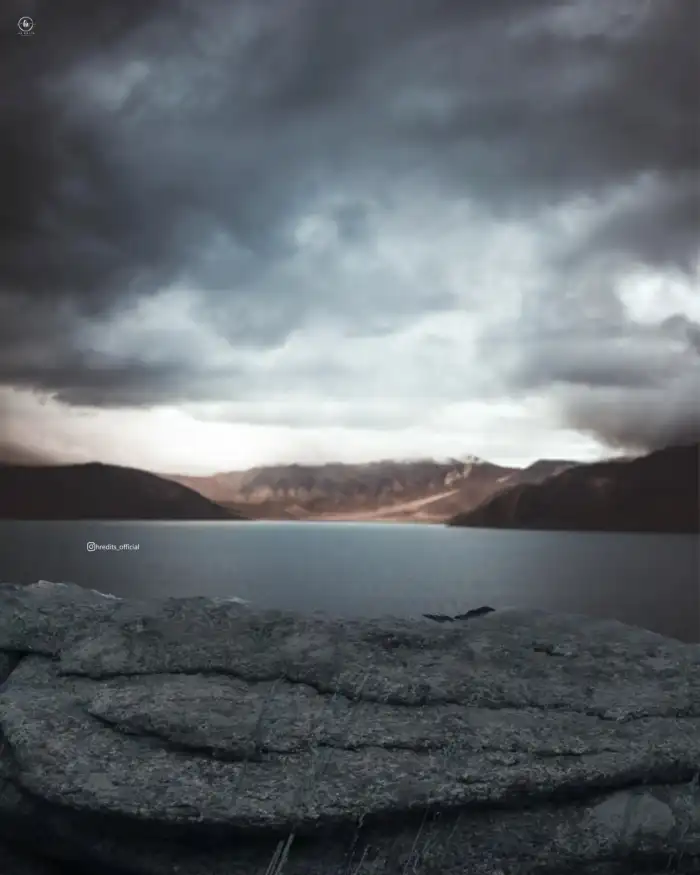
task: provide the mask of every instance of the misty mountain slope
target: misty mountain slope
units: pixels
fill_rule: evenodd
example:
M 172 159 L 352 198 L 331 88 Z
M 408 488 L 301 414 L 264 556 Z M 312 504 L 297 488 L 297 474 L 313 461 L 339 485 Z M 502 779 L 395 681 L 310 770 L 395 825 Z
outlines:
M 514 469 L 467 457 L 467 459 L 398 461 L 387 460 L 362 464 L 329 463 L 320 465 L 284 465 L 256 468 L 243 472 L 231 472 L 202 477 L 170 475 L 175 481 L 197 490 L 212 500 L 245 508 L 250 515 L 276 518 L 317 519 L 385 519 L 418 518 L 443 520 L 460 511 L 474 506 L 500 488 L 518 471 Z
M 49 520 L 68 519 L 160 519 L 209 520 L 243 519 L 242 515 L 232 510 L 224 508 L 186 487 L 144 471 L 97 463 L 40 467 L 0 465 L 0 518 Z
M 580 463 L 565 460 L 553 459 L 542 459 L 535 462 L 518 472 L 515 480 L 519 483 L 523 484 L 530 483 L 539 483 L 548 477 L 559 473 Z
M 55 460 L 40 451 L 24 447 L 19 444 L 9 441 L 0 441 L 0 465 L 30 465 L 34 466 L 55 464 Z
M 519 483 L 488 500 L 472 511 L 455 516 L 449 523 L 454 526 L 567 530 L 694 533 L 700 531 L 700 446 L 695 444 L 659 450 L 641 458 L 578 465 L 551 476 L 537 484 Z

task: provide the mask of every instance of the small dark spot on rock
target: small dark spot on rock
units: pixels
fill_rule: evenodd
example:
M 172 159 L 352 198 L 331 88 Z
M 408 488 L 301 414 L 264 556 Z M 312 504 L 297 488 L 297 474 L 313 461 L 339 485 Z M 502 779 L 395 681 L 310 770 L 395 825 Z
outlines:
M 488 606 L 482 606 L 482 607 L 468 611 L 464 613 L 451 616 L 443 614 L 422 614 L 426 618 L 438 622 L 452 622 L 458 620 L 464 620 L 484 615 L 496 610 Z
M 484 615 L 496 610 L 489 606 L 483 606 L 469 611 L 462 614 L 456 615 L 454 619 L 459 620 L 467 619 Z

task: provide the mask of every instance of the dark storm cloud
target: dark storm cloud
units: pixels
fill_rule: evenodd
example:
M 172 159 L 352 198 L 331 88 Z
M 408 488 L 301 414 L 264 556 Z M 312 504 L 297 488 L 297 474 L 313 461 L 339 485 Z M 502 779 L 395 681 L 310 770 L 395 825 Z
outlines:
M 480 194 L 519 203 L 529 194 L 561 195 L 648 171 L 668 174 L 695 169 L 697 163 L 696 4 L 665 3 L 641 29 L 625 40 L 608 39 L 604 33 L 574 38 L 543 28 L 551 2 L 418 2 L 409 8 L 399 1 L 331 5 L 318 1 L 268 5 L 269 15 L 256 14 L 256 4 L 184 3 L 130 5 L 125 12 L 74 0 L 60 5 L 36 0 L 37 37 L 15 40 L 3 62 L 3 81 L 11 83 L 9 107 L 3 114 L 5 191 L 9 190 L 2 236 L 5 286 L 83 292 L 87 300 L 123 291 L 131 279 L 165 280 L 185 269 L 197 273 L 199 251 L 216 229 L 269 258 L 283 242 L 274 236 L 315 184 L 328 186 L 335 162 L 340 175 L 384 173 L 418 159 L 432 173 L 472 170 L 465 191 L 488 185 Z M 88 74 L 105 69 L 115 79 L 128 61 L 154 65 L 120 102 L 100 106 L 86 97 Z M 242 38 L 221 45 L 216 37 L 225 24 L 239 27 Z M 543 24 L 519 35 L 515 23 L 538 13 Z M 56 87 L 68 72 L 85 82 L 67 90 Z M 429 92 L 447 108 L 431 116 Z M 224 282 L 222 274 L 207 277 L 209 287 Z M 227 9 L 238 9 L 238 16 L 228 20 Z
M 600 330 L 595 323 L 590 324 L 587 337 L 579 326 L 574 330 L 565 330 L 547 335 L 541 334 L 531 340 L 531 344 L 524 357 L 528 368 L 519 371 L 517 379 L 524 388 L 547 386 L 553 382 L 578 386 L 587 386 L 593 389 L 662 388 L 671 381 L 698 373 L 700 366 L 700 325 L 679 314 L 652 325 L 642 327 L 626 324 L 617 329 Z
M 676 444 L 692 444 L 700 441 L 700 367 L 696 367 L 695 372 L 686 374 L 664 387 L 662 391 L 640 388 L 633 391 L 610 389 L 598 393 L 585 389 L 569 394 L 564 403 L 564 410 L 572 426 L 605 440 L 608 445 L 644 451 Z
M 273 347 L 320 309 L 340 314 L 351 333 L 364 324 L 387 326 L 426 309 L 449 309 L 452 299 L 435 288 L 416 298 L 384 283 L 353 295 L 335 278 L 333 257 L 296 272 L 295 224 L 328 196 L 338 201 L 326 206 L 342 245 L 361 247 L 373 239 L 371 198 L 384 207 L 429 188 L 447 198 L 472 197 L 486 213 L 522 218 L 581 196 L 595 199 L 647 177 L 638 201 L 620 206 L 552 259 L 562 272 L 560 288 L 571 279 L 570 301 L 553 306 L 551 296 L 536 298 L 512 343 L 535 351 L 520 376 L 533 382 L 631 386 L 641 383 L 645 356 L 611 347 L 599 355 L 589 354 L 581 303 L 600 296 L 600 322 L 615 332 L 619 301 L 611 285 L 597 287 L 586 263 L 591 253 L 660 268 L 692 269 L 697 252 L 698 140 L 700 6 L 692 0 L 645 4 L 560 3 L 553 0 L 392 0 L 235 2 L 173 0 L 109 7 L 104 3 L 11 0 L 3 9 L 5 28 L 0 63 L 3 98 L 0 119 L 0 301 L 5 317 L 0 327 L 0 381 L 52 390 L 68 401 L 96 404 L 153 403 L 237 391 L 235 368 L 228 379 L 206 357 L 117 355 L 113 360 L 89 347 L 90 325 L 178 280 L 200 291 L 200 315 L 233 343 Z M 528 331 L 544 339 L 555 328 L 568 332 L 569 345 L 544 352 L 524 340 Z M 25 13 L 38 22 L 35 37 L 17 37 L 14 22 Z
M 607 255 L 629 262 L 637 260 L 665 269 L 677 269 L 691 275 L 697 266 L 700 235 L 700 153 L 695 161 L 695 169 L 648 178 L 642 181 L 636 195 L 601 221 L 578 241 L 575 249 L 564 254 L 560 264 L 562 271 L 584 268 L 589 261 Z
M 235 386 L 236 374 L 229 369 L 219 375 L 210 367 L 198 368 L 194 365 L 176 359 L 157 363 L 141 361 L 137 358 L 117 360 L 112 356 L 91 355 L 83 353 L 63 353 L 59 365 L 52 364 L 48 379 L 46 366 L 26 366 L 9 369 L 10 383 L 19 388 L 40 388 L 50 392 L 57 401 L 76 406 L 103 406 L 133 408 L 153 406 L 153 398 L 157 397 L 159 403 L 175 403 L 183 399 L 183 391 L 203 402 L 218 400 Z
M 614 327 L 583 317 L 558 330 L 525 335 L 516 330 L 491 340 L 500 351 L 506 346 L 517 351 L 509 363 L 512 370 L 506 377 L 508 384 L 521 390 L 552 389 L 567 424 L 592 435 L 610 446 L 646 450 L 656 449 L 670 444 L 700 442 L 700 325 L 680 313 L 658 322 L 640 325 L 622 316 Z

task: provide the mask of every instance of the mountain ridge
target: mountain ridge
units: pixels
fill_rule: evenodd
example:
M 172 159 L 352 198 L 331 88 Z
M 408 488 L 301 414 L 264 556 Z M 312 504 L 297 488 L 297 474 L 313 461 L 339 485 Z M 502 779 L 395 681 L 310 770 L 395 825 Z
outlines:
M 695 532 L 700 530 L 698 445 L 659 450 L 646 456 L 579 463 L 558 459 L 542 459 L 522 468 L 497 465 L 472 456 L 440 461 L 428 459 L 358 463 L 289 464 L 200 476 L 157 474 L 133 468 L 96 462 L 58 465 L 16 465 L 0 462 L 0 519 L 245 519 L 445 522 L 450 526 L 568 530 Z
M 239 509 L 251 516 L 273 519 L 344 520 L 365 520 L 443 522 L 458 512 L 468 510 L 522 476 L 532 481 L 573 462 L 539 460 L 537 470 L 521 469 L 492 463 L 472 455 L 440 461 L 428 458 L 408 460 L 381 460 L 364 463 L 329 462 L 315 465 L 294 463 L 286 465 L 261 466 L 242 471 L 232 471 L 200 476 L 169 474 L 162 475 L 198 491 L 211 500 Z
M 244 515 L 214 503 L 192 489 L 143 470 L 97 462 L 77 464 L 40 466 L 0 464 L 0 519 L 66 520 L 89 519 L 143 519 L 224 520 L 245 519 Z
M 688 444 L 657 450 L 645 456 L 604 461 L 566 468 L 537 483 L 520 482 L 491 497 L 477 507 L 456 515 L 447 524 L 458 527 L 540 529 L 559 530 L 679 533 L 693 534 L 700 531 L 700 444 Z

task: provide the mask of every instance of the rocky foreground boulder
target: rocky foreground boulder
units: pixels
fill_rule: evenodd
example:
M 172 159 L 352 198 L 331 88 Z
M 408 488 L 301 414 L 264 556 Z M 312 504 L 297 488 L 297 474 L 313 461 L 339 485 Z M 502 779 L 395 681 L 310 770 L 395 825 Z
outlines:
M 649 872 L 700 872 L 700 648 L 615 622 L 514 610 L 498 610 L 450 624 L 423 619 L 340 620 L 250 608 L 245 604 L 196 598 L 131 603 L 72 586 L 43 583 L 27 587 L 0 585 L 0 872 L 4 875 L 354 875 L 606 875 Z

